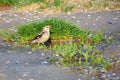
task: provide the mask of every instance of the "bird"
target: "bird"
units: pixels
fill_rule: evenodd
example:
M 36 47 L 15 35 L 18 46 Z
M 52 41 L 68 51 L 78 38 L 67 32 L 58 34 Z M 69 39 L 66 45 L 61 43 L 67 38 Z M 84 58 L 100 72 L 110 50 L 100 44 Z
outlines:
M 36 43 L 40 44 L 40 43 L 44 44 L 46 42 L 50 39 L 50 30 L 51 26 L 49 25 L 45 26 L 44 26 L 42 31 L 34 38 L 32 39 L 31 43 Z

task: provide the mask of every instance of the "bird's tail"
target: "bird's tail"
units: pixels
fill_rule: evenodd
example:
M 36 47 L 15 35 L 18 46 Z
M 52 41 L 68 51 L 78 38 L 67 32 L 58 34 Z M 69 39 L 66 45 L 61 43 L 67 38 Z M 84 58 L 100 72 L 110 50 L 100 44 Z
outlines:
M 36 40 L 33 40 L 29 43 L 36 43 Z
M 36 40 L 29 40 L 28 42 L 29 44 L 33 44 L 36 43 Z

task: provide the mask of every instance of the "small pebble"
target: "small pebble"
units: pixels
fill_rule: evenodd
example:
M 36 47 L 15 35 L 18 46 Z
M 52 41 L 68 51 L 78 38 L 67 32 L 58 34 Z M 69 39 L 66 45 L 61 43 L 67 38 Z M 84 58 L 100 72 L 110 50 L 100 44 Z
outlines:
M 42 53 L 40 54 L 43 56 L 46 54 Z
M 106 7 L 106 10 L 110 9 L 108 8 L 110 7 Z
M 12 62 L 8 61 L 7 60 L 6 64 L 10 64 Z
M 39 11 L 35 10 L 34 13 L 35 11 L 35 13 Z
M 18 80 L 23 80 L 19 78 L 18 78 Z
M 93 25 L 95 26 L 97 24 L 94 23 Z
M 14 14 L 15 17 L 17 17 L 17 14 Z
M 16 61 L 16 64 L 20 63 L 18 62 L 20 61 Z
M 26 18 L 21 18 L 24 20 L 26 20 Z
M 94 78 L 96 77 L 92 77 L 92 80 L 96 79 Z
M 74 19 L 77 17 L 73 16 L 71 17 Z
M 28 76 L 29 76 L 28 73 L 30 72 L 27 72 L 22 75 L 23 77 Z
M 60 55 L 56 54 L 54 55 L 58 57 Z
M 87 15 L 89 17 L 92 15 Z
M 119 18 L 115 18 L 112 20 L 117 20 Z
M 66 13 L 69 15 L 71 15 L 71 12 Z
M 108 75 L 109 78 L 111 75 Z
M 29 63 L 25 63 L 25 65 L 29 65 Z
M 91 37 L 92 35 L 93 34 L 89 34 L 88 37 Z
M 5 14 L 0 14 L 0 17 L 4 15 Z
M 8 43 L 8 47 L 11 47 L 13 45 L 9 44 Z
M 82 80 L 80 78 L 77 80 Z
M 32 51 L 28 52 L 30 54 L 33 52 L 30 52 Z
M 97 18 L 101 18 L 99 15 Z
M 115 73 L 111 74 L 114 76 L 117 74 Z
M 81 21 L 77 20 L 77 24 L 78 23 Z
M 14 32 L 17 32 L 17 30 L 14 30 Z
M 32 15 L 30 12 L 29 15 Z
M 16 29 L 11 28 L 13 29 L 8 29 L 12 31 Z
M 106 78 L 106 74 L 102 74 L 101 78 L 102 76 L 102 78 Z
M 120 13 L 120 11 L 115 12 L 118 13 Z
M 43 62 L 40 63 L 42 64 L 48 64 L 48 62 L 47 61 L 43 61 Z
M 98 21 L 98 19 L 95 20 Z
M 84 70 L 85 74 L 88 74 L 89 70 L 85 70 L 87 69 Z
M 30 19 L 27 19 L 27 21 L 30 21 Z
M 2 46 L 4 46 L 4 43 L 1 43 Z
M 39 16 L 34 16 L 34 18 L 39 18 Z
M 101 73 L 106 73 L 107 71 L 103 69 L 99 71 L 103 72 Z

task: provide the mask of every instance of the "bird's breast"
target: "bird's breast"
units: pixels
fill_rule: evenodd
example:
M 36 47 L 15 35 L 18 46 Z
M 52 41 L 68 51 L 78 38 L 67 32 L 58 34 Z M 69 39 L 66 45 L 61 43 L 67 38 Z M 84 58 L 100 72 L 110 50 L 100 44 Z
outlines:
M 39 44 L 40 43 L 43 43 L 47 41 L 50 37 L 50 34 L 47 34 L 47 33 L 43 35 L 42 34 L 41 38 L 38 39 Z

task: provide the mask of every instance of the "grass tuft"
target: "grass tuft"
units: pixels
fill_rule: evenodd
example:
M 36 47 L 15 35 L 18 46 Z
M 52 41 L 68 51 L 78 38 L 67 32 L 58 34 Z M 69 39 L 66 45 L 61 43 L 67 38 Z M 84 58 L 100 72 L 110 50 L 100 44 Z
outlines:
M 85 44 L 87 43 L 92 44 L 96 44 L 100 43 L 103 38 L 103 37 L 101 32 L 95 32 L 93 33 L 92 31 L 88 30 L 81 29 L 77 28 L 77 25 L 71 23 L 65 20 L 57 18 L 51 18 L 47 19 L 43 19 L 45 20 L 39 22 L 35 22 L 29 23 L 25 25 L 21 25 L 17 27 L 17 32 L 16 32 L 9 35 L 15 36 L 12 39 L 12 40 L 21 42 L 21 43 L 25 43 L 32 39 L 41 31 L 44 26 L 49 25 L 53 26 L 54 27 L 50 30 L 51 32 L 51 39 L 54 40 L 60 40 L 60 39 L 64 40 L 69 39 L 74 39 L 72 40 L 76 39 L 80 41 Z M 17 35 L 12 35 L 15 34 Z M 11 42 L 11 37 L 10 40 Z M 15 37 L 15 40 L 14 39 Z M 16 40 L 17 39 L 19 40 Z
M 99 31 L 100 32 L 92 32 L 92 31 L 79 28 L 78 27 L 78 26 L 63 19 L 57 18 L 47 18 L 49 19 L 45 19 L 39 22 L 34 22 L 23 25 L 18 26 L 16 29 L 18 31 L 14 32 L 9 32 L 8 34 L 8 31 L 1 31 L 0 33 L 3 37 L 3 39 L 7 41 L 11 41 L 19 44 L 20 43 L 27 43 L 32 39 L 41 31 L 43 27 L 47 25 L 51 25 L 52 27 L 50 31 L 51 31 L 51 37 L 52 41 L 55 40 L 59 40 L 57 41 L 64 40 L 69 40 L 65 42 L 66 43 L 61 42 L 58 44 L 56 43 L 49 47 L 49 48 L 43 45 L 34 45 L 30 47 L 34 48 L 47 49 L 54 50 L 61 58 L 60 57 L 59 62 L 60 64 L 69 65 L 83 65 L 88 64 L 93 66 L 100 65 L 102 67 L 108 66 L 109 64 L 109 62 L 105 59 L 104 58 L 100 52 L 100 51 L 96 49 L 96 45 L 98 45 L 104 38 L 103 33 Z M 73 41 L 68 42 L 71 39 L 76 41 L 72 42 Z M 27 46 L 29 45 L 27 44 L 26 44 Z
M 68 43 L 66 44 L 54 45 L 52 49 L 56 51 L 56 54 L 60 55 L 61 57 L 59 61 L 59 64 L 65 65 L 69 65 L 72 66 L 70 65 L 78 66 L 82 66 L 80 65 L 85 66 L 89 66 L 98 67 L 96 66 L 102 67 L 106 67 L 110 65 L 109 61 L 107 61 L 104 57 L 96 47 L 92 45 L 87 45 L 87 49 L 82 46 L 81 43 L 76 43 L 78 44 L 74 43 Z

